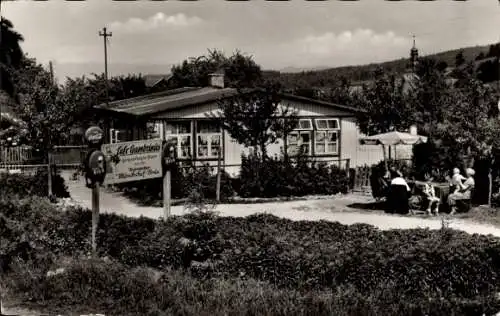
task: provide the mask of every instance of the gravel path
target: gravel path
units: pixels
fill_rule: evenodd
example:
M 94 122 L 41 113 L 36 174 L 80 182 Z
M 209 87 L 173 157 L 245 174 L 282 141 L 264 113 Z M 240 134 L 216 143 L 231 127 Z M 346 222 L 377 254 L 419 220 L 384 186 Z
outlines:
M 438 229 L 442 227 L 442 217 L 427 218 L 392 215 L 379 212 L 358 210 L 347 206 L 353 203 L 368 203 L 373 201 L 370 197 L 359 195 L 336 196 L 329 199 L 316 199 L 301 201 L 280 202 L 251 204 L 219 204 L 214 209 L 222 216 L 231 216 L 235 217 L 246 216 L 257 213 L 268 213 L 276 216 L 293 220 L 320 220 L 337 221 L 344 224 L 365 223 L 373 225 L 383 230 L 392 229 L 406 229 L 422 227 L 423 228 Z M 114 213 L 132 217 L 143 216 L 156 219 L 162 216 L 163 209 L 159 207 L 146 207 L 138 206 L 121 195 L 121 193 L 111 192 L 101 188 L 100 205 L 101 213 Z M 449 227 L 467 232 L 471 234 L 491 234 L 500 238 L 500 229 L 492 225 L 480 224 L 471 221 L 458 219 L 451 219 L 448 223 Z M 66 180 L 74 202 L 91 209 L 91 191 L 84 186 L 84 179 L 76 181 Z M 184 206 L 172 206 L 171 215 L 184 215 L 187 211 Z

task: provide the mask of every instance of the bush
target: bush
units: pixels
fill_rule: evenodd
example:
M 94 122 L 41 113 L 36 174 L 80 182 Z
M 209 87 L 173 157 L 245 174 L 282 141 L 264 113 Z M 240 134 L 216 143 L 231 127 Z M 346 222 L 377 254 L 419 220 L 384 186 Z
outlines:
M 199 280 L 180 271 L 170 270 L 162 272 L 146 268 L 131 269 L 116 262 L 83 259 L 85 260 L 60 260 L 59 265 L 52 264 L 53 269 L 62 265 L 65 270 L 58 275 L 48 276 L 47 271 L 22 262 L 17 265 L 15 271 L 16 278 L 10 278 L 9 286 L 21 294 L 24 301 L 43 302 L 46 310 L 56 314 L 63 310 L 74 313 L 104 313 L 108 315 L 255 315 L 434 315 L 491 315 L 500 308 L 498 300 L 492 296 L 475 298 L 470 300 L 453 297 L 442 299 L 429 299 L 424 296 L 410 300 L 399 296 L 389 284 L 380 284 L 377 291 L 365 295 L 349 287 L 340 287 L 332 291 L 318 291 L 302 292 L 291 289 L 280 289 L 267 282 L 261 282 L 251 279 L 223 279 Z
M 294 162 L 280 158 L 267 159 L 263 161 L 262 157 L 252 154 L 248 156 L 242 156 L 242 164 L 240 176 L 240 196 L 245 197 L 272 197 L 285 196 L 326 195 L 341 193 L 347 193 L 349 186 L 349 180 L 346 172 L 335 166 L 328 166 L 326 163 L 306 161 L 305 157 L 300 157 Z
M 10 174 L 6 173 L 0 174 L 0 195 L 10 195 L 15 194 L 24 197 L 35 195 L 36 196 L 48 196 L 48 171 L 40 168 L 35 175 L 15 174 Z M 52 178 L 52 191 L 55 196 L 61 198 L 66 198 L 70 196 L 63 178 L 60 174 L 56 173 Z
M 189 168 L 182 168 L 178 167 L 171 171 L 171 194 L 173 199 L 177 199 L 188 198 L 195 191 L 205 199 L 216 199 L 216 181 L 217 177 L 214 173 L 214 168 L 205 165 L 196 167 L 192 166 Z M 125 195 L 137 201 L 142 205 L 149 205 L 160 204 L 162 200 L 163 182 L 162 178 L 146 180 L 126 183 L 117 186 L 124 191 Z M 233 179 L 224 171 L 221 175 L 221 201 L 226 200 L 234 195 L 234 190 L 231 184 Z
M 236 283 L 248 285 L 247 293 L 255 293 L 256 284 L 262 284 L 266 293 L 277 292 L 280 304 L 265 307 L 279 314 L 293 313 L 308 314 L 308 308 L 319 314 L 360 315 L 402 315 L 483 314 L 498 308 L 498 301 L 491 297 L 500 290 L 500 241 L 492 236 L 472 235 L 447 229 L 434 231 L 422 229 L 381 231 L 367 224 L 344 225 L 331 222 L 293 221 L 262 214 L 242 218 L 218 217 L 210 213 L 193 214 L 180 217 L 174 216 L 165 221 L 157 221 L 144 218 L 135 219 L 109 214 L 101 214 L 98 233 L 98 249 L 100 256 L 119 262 L 111 265 L 84 261 L 70 265 L 68 274 L 49 280 L 45 275 L 51 262 L 61 256 L 80 258 L 90 252 L 91 212 L 76 207 L 63 213 L 43 198 L 19 199 L 7 197 L 0 200 L 0 253 L 7 276 L 12 277 L 12 288 L 19 294 L 25 293 L 38 302 L 46 300 L 67 304 L 99 304 L 94 306 L 112 311 L 120 304 L 124 315 L 136 310 L 130 305 L 137 304 L 146 310 L 169 310 L 162 297 L 180 297 L 178 303 L 187 303 L 186 314 L 197 314 L 205 302 L 229 312 L 241 307 L 248 314 L 260 314 L 259 305 L 240 305 L 236 302 L 249 302 L 259 296 L 245 295 L 234 287 Z M 148 267 L 166 271 L 173 268 L 189 272 L 175 290 L 164 283 L 154 285 L 142 274 L 134 272 L 136 267 Z M 16 268 L 16 257 L 36 267 L 36 271 Z M 114 303 L 112 298 L 134 296 L 143 303 L 131 299 L 130 303 Z M 207 298 L 216 294 L 235 299 L 215 301 Z M 134 288 L 136 277 L 143 280 Z

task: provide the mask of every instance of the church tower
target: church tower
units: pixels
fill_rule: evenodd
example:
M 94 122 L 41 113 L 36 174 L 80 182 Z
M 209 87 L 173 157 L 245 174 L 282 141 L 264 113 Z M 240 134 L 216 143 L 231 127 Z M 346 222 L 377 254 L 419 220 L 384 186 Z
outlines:
M 412 72 L 415 73 L 417 64 L 418 64 L 418 49 L 416 48 L 415 39 L 415 35 L 413 35 L 413 46 L 410 51 L 410 67 Z

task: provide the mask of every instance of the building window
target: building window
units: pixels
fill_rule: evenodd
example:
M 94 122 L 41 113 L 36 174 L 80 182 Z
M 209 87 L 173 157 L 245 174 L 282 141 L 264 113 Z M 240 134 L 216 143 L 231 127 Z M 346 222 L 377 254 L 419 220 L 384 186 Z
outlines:
M 124 142 L 132 140 L 132 132 L 131 130 L 119 129 L 111 129 L 109 130 L 110 134 L 110 143 L 117 143 Z
M 200 158 L 218 158 L 218 152 L 221 148 L 222 140 L 222 135 L 221 128 L 215 122 L 207 121 L 198 121 L 197 124 L 197 156 Z
M 339 128 L 339 124 L 338 119 L 315 119 L 316 126 L 317 130 L 338 130 Z
M 148 122 L 147 125 L 147 133 L 146 138 L 149 139 L 156 139 L 161 138 L 161 122 Z
M 172 122 L 166 123 L 165 129 L 166 137 L 165 136 L 166 141 L 171 142 L 177 147 L 177 153 L 179 158 L 188 158 L 192 157 L 192 136 L 191 121 L 183 121 L 181 122 Z
M 288 154 L 293 155 L 297 155 L 300 151 L 307 155 L 311 155 L 312 143 L 311 141 L 312 137 L 312 130 L 313 128 L 311 119 L 300 119 L 297 128 L 288 135 L 287 144 Z
M 315 138 L 315 154 L 320 155 L 338 154 L 338 150 L 339 144 L 338 139 L 339 127 L 339 123 L 337 119 L 316 119 L 315 122 L 316 127 Z

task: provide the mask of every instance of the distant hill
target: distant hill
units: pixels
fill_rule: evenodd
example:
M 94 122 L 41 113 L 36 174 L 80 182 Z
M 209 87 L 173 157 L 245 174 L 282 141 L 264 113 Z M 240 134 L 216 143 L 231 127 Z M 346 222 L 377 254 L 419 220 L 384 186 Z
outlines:
M 109 62 L 108 68 L 109 76 L 116 76 L 132 74 L 140 74 L 144 75 L 149 74 L 169 74 L 172 66 L 171 64 L 145 64 L 119 63 Z M 104 63 L 54 63 L 54 70 L 55 76 L 60 83 L 63 83 L 67 77 L 74 78 L 84 76 L 82 75 L 89 76 L 93 73 L 102 74 L 104 71 Z
M 287 67 L 280 70 L 279 71 L 279 72 L 284 73 L 299 73 L 307 71 L 316 71 L 323 70 L 331 68 L 332 67 L 324 66 L 319 66 L 315 67 L 306 67 L 308 68 L 300 67 Z
M 313 70 L 298 72 L 288 72 L 266 71 L 264 76 L 268 79 L 272 79 L 279 80 L 286 88 L 303 87 L 321 87 L 330 86 L 336 84 L 340 77 L 344 77 L 353 82 L 365 81 L 371 79 L 373 75 L 373 71 L 380 67 L 384 68 L 387 72 L 400 73 L 405 71 L 407 67 L 409 59 L 406 58 L 399 59 L 380 63 L 352 66 L 347 66 L 318 70 Z M 492 45 L 488 45 L 469 47 L 447 51 L 420 57 L 430 57 L 448 64 L 448 66 L 454 66 L 457 55 L 461 50 L 466 61 L 474 61 L 478 55 L 481 59 L 487 57 L 489 53 L 491 54 Z M 498 45 L 495 47 L 500 49 Z

